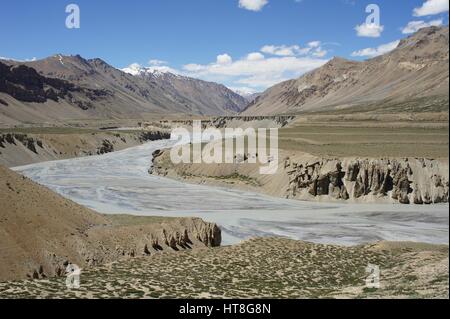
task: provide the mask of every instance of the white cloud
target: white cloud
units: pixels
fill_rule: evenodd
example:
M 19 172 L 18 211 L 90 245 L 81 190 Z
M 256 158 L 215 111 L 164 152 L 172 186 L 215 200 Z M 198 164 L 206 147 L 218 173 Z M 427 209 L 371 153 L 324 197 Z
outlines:
M 199 64 L 191 63 L 192 64 L 187 64 L 183 66 L 183 68 L 185 71 L 194 73 L 197 72 L 201 72 L 206 69 L 205 68 L 204 66 Z
M 268 54 L 280 56 L 292 56 L 296 55 L 297 50 L 301 49 L 300 48 L 299 46 L 287 46 L 283 45 L 281 46 L 267 45 L 261 48 L 261 52 Z
M 256 54 L 250 54 L 253 58 L 249 59 L 249 55 L 243 58 L 227 64 L 216 63 L 204 64 L 188 64 L 183 66 L 183 70 L 187 76 L 199 78 L 211 81 L 221 82 L 233 87 L 247 86 L 259 91 L 285 80 L 298 77 L 303 74 L 326 63 L 327 60 L 314 57 L 297 57 L 289 56 L 264 58 L 262 54 L 256 59 Z
M 168 72 L 185 76 L 221 83 L 236 90 L 248 92 L 259 92 L 264 90 L 271 86 L 283 81 L 299 77 L 305 73 L 321 66 L 329 60 L 325 58 L 327 51 L 322 46 L 321 41 L 312 41 L 304 47 L 297 45 L 267 45 L 260 49 L 260 52 L 250 52 L 238 59 L 233 59 L 233 57 L 226 53 L 221 54 L 215 57 L 211 63 L 191 63 L 183 65 L 180 69 L 172 69 L 167 62 L 159 60 L 150 60 L 148 67 L 142 68 L 137 62 L 122 70 L 128 73 L 135 74 L 140 74 L 142 69 L 146 72 L 155 71 Z
M 311 41 L 313 42 L 309 42 L 308 45 L 308 46 L 312 48 L 316 48 L 320 46 L 321 44 L 321 42 L 319 41 Z
M 313 41 L 308 43 L 306 47 L 301 47 L 298 45 L 294 45 L 290 46 L 282 45 L 278 46 L 274 45 L 267 45 L 261 48 L 261 52 L 272 55 L 279 56 L 293 56 L 306 55 L 314 49 L 318 52 L 318 51 L 325 52 L 325 56 L 327 51 L 322 51 L 320 47 L 321 43 L 320 41 Z
M 0 60 L 5 60 L 19 62 L 30 62 L 37 61 L 37 58 L 36 57 L 30 58 L 28 58 L 24 60 L 17 59 L 13 58 L 3 57 L 0 56 Z
M 248 54 L 246 59 L 249 61 L 254 61 L 263 60 L 265 58 L 264 55 L 258 52 L 254 52 L 249 54 Z
M 184 75 L 222 83 L 230 87 L 237 88 L 245 88 L 245 91 L 261 91 L 273 85 L 286 80 L 296 78 L 311 70 L 321 66 L 328 61 L 325 57 L 328 52 L 322 48 L 322 43 L 319 41 L 312 41 L 303 47 L 299 45 L 267 45 L 261 48 L 259 52 L 252 52 L 239 59 L 235 60 L 227 54 L 223 54 L 217 57 L 215 62 L 204 64 L 191 63 L 183 66 L 182 71 Z
M 195 78 L 222 83 L 234 89 L 249 92 L 259 92 L 282 81 L 299 77 L 305 73 L 321 66 L 329 61 L 313 54 L 309 56 L 278 56 L 266 57 L 262 54 L 258 52 L 252 52 L 240 59 L 233 61 L 232 57 L 227 54 L 220 55 L 216 57 L 216 61 L 208 64 L 202 64 L 192 63 L 184 65 L 181 70 L 174 69 L 167 65 L 157 66 L 143 67 L 135 62 L 121 71 L 135 75 L 145 72 L 168 72 Z
M 325 57 L 327 55 L 328 51 L 323 49 L 320 47 L 319 47 L 313 52 L 313 56 L 323 58 L 321 57 Z
M 357 35 L 360 37 L 371 37 L 375 38 L 380 37 L 384 29 L 384 26 L 373 23 L 370 24 L 364 23 L 356 26 L 355 29 L 357 31 Z
M 414 33 L 423 28 L 431 26 L 439 26 L 443 25 L 443 19 L 436 19 L 438 20 L 433 20 L 428 22 L 422 21 L 424 20 L 416 21 L 411 21 L 402 29 L 402 33 L 405 34 L 409 34 Z
M 159 66 L 166 65 L 169 63 L 166 61 L 156 59 L 152 59 L 148 61 L 149 65 L 154 66 Z
M 413 15 L 418 17 L 422 16 L 435 15 L 441 13 L 448 12 L 449 10 L 449 1 L 447 0 L 426 0 L 421 7 L 417 8 L 414 9 L 413 14 Z
M 397 48 L 400 42 L 399 40 L 385 44 L 381 45 L 375 48 L 367 48 L 357 51 L 353 52 L 351 55 L 354 57 L 374 57 L 385 54 Z
M 221 54 L 223 55 L 218 55 L 216 60 L 217 62 L 217 64 L 223 65 L 230 64 L 232 63 L 232 59 L 230 55 L 226 54 Z
M 239 0 L 239 7 L 245 9 L 252 11 L 261 11 L 264 6 L 268 4 L 268 0 Z

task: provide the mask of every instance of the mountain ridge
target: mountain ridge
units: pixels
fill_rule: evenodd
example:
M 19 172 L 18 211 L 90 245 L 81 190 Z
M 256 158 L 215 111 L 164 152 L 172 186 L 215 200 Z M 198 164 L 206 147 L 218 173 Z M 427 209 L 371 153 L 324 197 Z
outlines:
M 270 88 L 263 93 L 242 112 L 243 115 L 262 115 L 293 114 L 306 112 L 327 111 L 352 107 L 368 104 L 383 102 L 401 102 L 425 97 L 448 96 L 449 73 L 448 68 L 448 26 L 446 27 L 431 27 L 422 29 L 410 36 L 400 41 L 398 47 L 389 53 L 363 61 L 353 61 L 338 57 L 334 58 L 321 67 L 305 74 L 299 78 L 280 83 Z
M 198 79 L 178 74 L 149 67 L 128 67 L 121 70 L 124 72 L 148 81 L 153 82 L 159 81 L 164 87 L 168 91 L 172 94 L 176 92 L 182 92 L 183 96 L 190 100 L 195 100 L 214 107 L 215 108 L 222 108 L 226 111 L 233 113 L 239 113 L 248 102 L 246 98 L 222 84 Z M 219 101 L 213 97 L 220 97 L 227 101 L 226 105 L 221 106 Z M 202 96 L 196 93 L 202 93 L 205 92 L 214 92 L 212 96 L 205 94 Z
M 247 102 L 244 98 L 222 85 L 186 77 L 177 77 L 173 75 L 166 75 L 158 77 L 152 75 L 142 76 L 134 76 L 126 73 L 110 65 L 100 58 L 86 59 L 78 55 L 66 56 L 58 54 L 44 59 L 24 62 L 9 60 L 1 60 L 0 89 L 0 122 L 8 123 L 41 122 L 85 118 L 125 118 L 134 117 L 138 118 L 146 114 L 182 114 L 211 116 L 218 115 L 232 115 L 237 113 L 245 107 Z M 24 70 L 37 79 L 35 91 L 44 91 L 55 88 L 47 83 L 59 81 L 67 87 L 77 88 L 75 93 L 65 94 L 51 100 L 45 99 L 17 99 L 17 95 L 10 95 L 12 82 L 16 90 L 28 86 L 28 77 L 18 77 L 13 82 L 10 73 L 17 74 L 18 70 Z M 33 90 L 25 89 L 27 93 L 33 95 Z

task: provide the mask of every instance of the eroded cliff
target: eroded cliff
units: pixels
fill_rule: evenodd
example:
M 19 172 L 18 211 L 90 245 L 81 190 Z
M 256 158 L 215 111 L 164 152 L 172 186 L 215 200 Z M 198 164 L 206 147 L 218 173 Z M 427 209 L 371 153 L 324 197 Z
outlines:
M 403 204 L 433 204 L 448 202 L 449 193 L 448 166 L 437 161 L 425 159 L 355 159 L 333 160 L 325 159 L 315 162 L 301 162 L 285 159 L 284 169 L 289 178 L 288 196 L 292 198 L 304 198 L 309 196 L 329 196 L 333 198 L 342 200 L 370 198 L 390 199 Z
M 270 195 L 292 199 L 318 201 L 340 201 L 384 203 L 419 204 L 430 204 L 447 203 L 449 199 L 449 179 L 448 160 L 439 160 L 419 158 L 329 158 L 319 157 L 304 153 L 289 156 L 281 151 L 278 169 L 274 175 L 260 175 L 259 164 L 250 164 L 245 161 L 237 161 L 233 164 L 182 164 L 174 165 L 170 160 L 169 151 L 157 151 L 154 155 L 154 166 L 148 171 L 154 174 L 201 184 L 223 185 L 263 192 Z M 248 154 L 243 159 L 252 157 Z

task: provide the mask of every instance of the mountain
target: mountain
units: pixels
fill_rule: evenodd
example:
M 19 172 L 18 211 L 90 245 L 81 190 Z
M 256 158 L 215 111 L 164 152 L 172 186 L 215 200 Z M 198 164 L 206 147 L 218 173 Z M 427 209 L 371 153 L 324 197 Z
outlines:
M 262 94 L 243 111 L 243 115 L 267 115 L 344 109 L 350 107 L 363 110 L 365 106 L 387 103 L 403 103 L 409 101 L 420 101 L 424 98 L 436 98 L 439 108 L 448 108 L 449 82 L 449 36 L 448 27 L 431 27 L 422 29 L 411 36 L 401 41 L 396 49 L 384 55 L 361 62 L 347 60 L 340 58 L 334 58 L 323 66 L 304 75 L 297 79 L 284 82 L 274 86 Z
M 126 73 L 111 66 L 101 59 L 85 59 L 78 55 L 72 56 L 57 55 L 41 60 L 25 62 L 0 60 L 0 122 L 9 123 L 63 121 L 68 119 L 117 118 L 139 118 L 148 114 L 234 115 L 243 109 L 247 103 L 245 99 L 222 85 L 170 74 L 149 73 L 136 75 Z
M 193 105 L 193 112 L 197 114 L 218 115 L 237 113 L 241 111 L 249 103 L 244 97 L 220 84 L 205 81 L 150 68 L 133 66 L 121 70 L 143 80 L 149 83 L 154 83 L 164 88 L 165 92 L 169 94 L 181 103 Z
M 248 104 L 252 102 L 258 97 L 261 95 L 261 92 L 258 92 L 248 91 L 236 89 L 234 92 L 243 97 L 247 101 L 247 105 Z

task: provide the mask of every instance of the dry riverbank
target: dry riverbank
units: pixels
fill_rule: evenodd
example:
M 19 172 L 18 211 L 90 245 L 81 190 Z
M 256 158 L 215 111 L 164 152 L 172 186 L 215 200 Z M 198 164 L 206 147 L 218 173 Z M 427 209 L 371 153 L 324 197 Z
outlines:
M 158 153 L 154 160 L 153 168 L 149 171 L 153 174 L 176 179 L 191 183 L 231 187 L 260 192 L 277 197 L 311 201 L 343 201 L 357 203 L 390 203 L 413 204 L 432 204 L 447 203 L 449 198 L 448 161 L 442 160 L 432 160 L 420 158 L 330 158 L 316 157 L 309 154 L 288 154 L 282 151 L 277 172 L 273 175 L 260 175 L 260 164 L 250 164 L 245 161 L 233 164 L 182 164 L 174 165 L 170 159 L 170 151 L 166 150 Z
M 166 130 L 114 130 L 63 128 L 28 128 L 26 129 L 6 129 L 0 130 L 0 164 L 8 167 L 12 167 L 47 161 L 103 154 L 121 150 L 131 147 L 136 146 L 149 141 L 170 138 L 170 132 Z
M 248 159 L 257 156 L 244 149 L 244 156 L 235 156 L 234 164 L 183 164 L 173 165 L 168 150 L 161 152 L 154 160 L 153 174 L 172 178 L 191 183 L 231 187 L 260 192 L 278 197 L 312 201 L 348 201 L 358 203 L 386 203 L 427 204 L 447 202 L 449 194 L 448 123 L 435 114 L 422 114 L 419 121 L 415 116 L 399 115 L 390 117 L 370 114 L 348 116 L 326 115 L 306 115 L 298 118 L 285 127 L 279 128 L 279 166 L 275 175 L 261 175 L 259 169 L 261 165 L 249 164 Z M 197 157 L 192 162 L 201 162 Z

